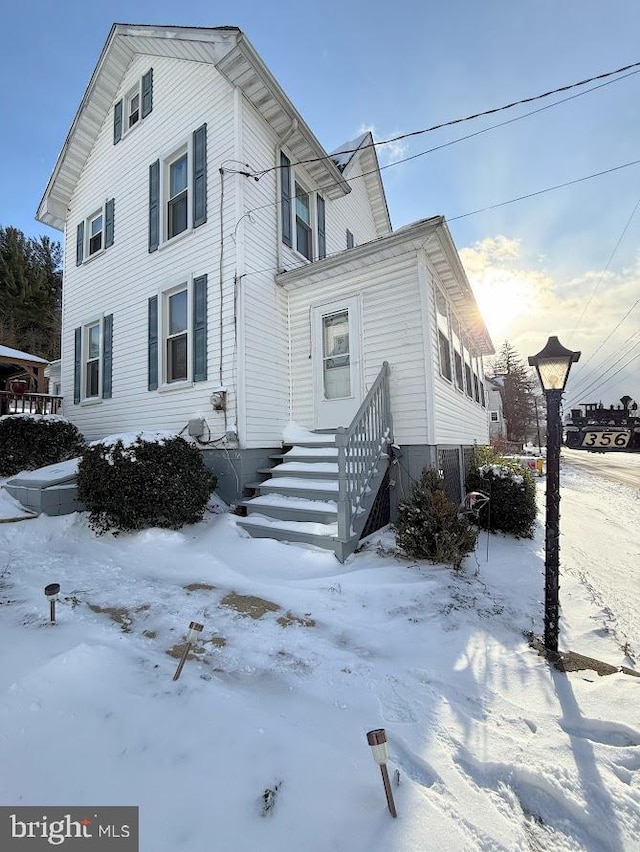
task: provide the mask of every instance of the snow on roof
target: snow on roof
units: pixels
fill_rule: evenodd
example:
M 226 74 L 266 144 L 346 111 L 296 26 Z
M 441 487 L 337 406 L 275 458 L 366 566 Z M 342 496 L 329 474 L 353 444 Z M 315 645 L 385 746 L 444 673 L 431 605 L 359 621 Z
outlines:
M 331 157 L 340 170 L 344 170 L 352 158 L 354 154 L 361 146 L 370 132 L 366 131 L 357 137 L 342 144 L 330 154 Z
M 13 358 L 24 361 L 28 361 L 45 364 L 49 363 L 47 360 L 25 352 L 2 345 L 0 345 L 0 357 L 5 358 Z

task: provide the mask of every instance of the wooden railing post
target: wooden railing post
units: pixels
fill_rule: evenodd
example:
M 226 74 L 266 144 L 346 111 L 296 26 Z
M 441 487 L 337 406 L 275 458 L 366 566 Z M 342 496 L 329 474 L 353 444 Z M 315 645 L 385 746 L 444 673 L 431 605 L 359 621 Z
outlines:
M 338 485 L 339 485 L 337 506 L 338 540 L 346 542 L 350 536 L 351 520 L 351 502 L 348 497 L 347 469 L 346 458 L 347 435 L 345 427 L 339 427 L 336 433 L 335 442 L 338 452 Z

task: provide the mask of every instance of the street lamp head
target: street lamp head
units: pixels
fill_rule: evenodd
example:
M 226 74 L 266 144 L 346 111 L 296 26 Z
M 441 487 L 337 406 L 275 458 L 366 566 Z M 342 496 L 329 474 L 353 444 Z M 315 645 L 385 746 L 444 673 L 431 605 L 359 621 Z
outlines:
M 542 350 L 535 355 L 528 358 L 528 363 L 536 369 L 544 393 L 551 391 L 563 391 L 565 387 L 572 363 L 577 362 L 582 354 L 565 348 L 559 341 L 558 336 L 551 336 Z

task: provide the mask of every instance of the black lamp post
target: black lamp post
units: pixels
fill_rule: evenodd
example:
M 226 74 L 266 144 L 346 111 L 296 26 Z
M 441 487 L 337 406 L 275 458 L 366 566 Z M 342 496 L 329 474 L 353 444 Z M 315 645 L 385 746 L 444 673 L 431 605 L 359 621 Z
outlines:
M 559 510 L 560 498 L 559 469 L 562 429 L 560 406 L 563 393 L 572 363 L 577 362 L 581 353 L 569 350 L 562 346 L 556 336 L 551 336 L 540 352 L 528 358 L 529 365 L 535 367 L 546 398 L 547 414 L 547 471 L 545 549 L 545 616 L 544 645 L 549 658 L 553 659 L 558 657 L 559 609 Z

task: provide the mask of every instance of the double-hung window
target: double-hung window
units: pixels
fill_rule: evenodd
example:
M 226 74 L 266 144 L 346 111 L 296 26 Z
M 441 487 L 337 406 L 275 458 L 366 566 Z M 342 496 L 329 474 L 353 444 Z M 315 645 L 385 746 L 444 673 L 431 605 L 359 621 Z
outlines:
M 167 229 L 167 239 L 171 239 L 186 230 L 188 226 L 188 155 L 186 151 L 167 163 L 167 172 L 168 186 L 166 215 Z
M 441 375 L 449 381 L 452 381 L 452 369 L 451 358 L 450 335 L 447 300 L 441 290 L 435 285 L 435 300 L 437 324 L 439 357 L 440 371 Z
M 308 189 L 303 180 L 295 171 L 288 156 L 281 151 L 279 172 L 280 188 L 280 212 L 281 240 L 287 246 L 293 249 L 309 261 L 326 257 L 326 206 L 324 198 L 318 193 Z
M 115 103 L 113 113 L 113 141 L 115 145 L 134 128 L 138 126 L 151 112 L 153 108 L 153 69 L 149 69 L 127 92 L 125 96 Z
M 148 302 L 148 390 L 175 390 L 193 382 L 205 381 L 207 377 L 207 274 L 194 278 L 190 278 L 150 298 Z
M 74 336 L 74 404 L 97 402 L 112 397 L 112 359 L 113 337 L 113 315 L 111 314 L 90 321 L 75 329 Z
M 76 252 L 76 265 L 80 265 L 101 253 L 112 245 L 114 241 L 115 213 L 115 200 L 112 198 L 104 203 L 100 208 L 84 219 L 77 225 Z
M 85 342 L 84 351 L 86 359 L 84 365 L 85 382 L 84 395 L 84 399 L 91 399 L 98 398 L 99 393 L 101 335 L 101 325 L 99 321 L 90 325 L 85 328 Z
M 296 180 L 295 185 L 296 236 L 296 250 L 309 260 L 313 260 L 313 245 L 311 219 L 310 195 Z
M 190 230 L 194 230 L 207 221 L 207 187 L 206 124 L 200 127 L 179 147 L 174 149 L 169 155 L 157 160 L 149 166 L 149 253 L 158 250 L 162 245 Z
M 166 331 L 166 341 L 165 364 L 166 380 L 168 384 L 180 381 L 186 381 L 188 376 L 188 291 L 185 285 L 184 289 L 165 295 Z

